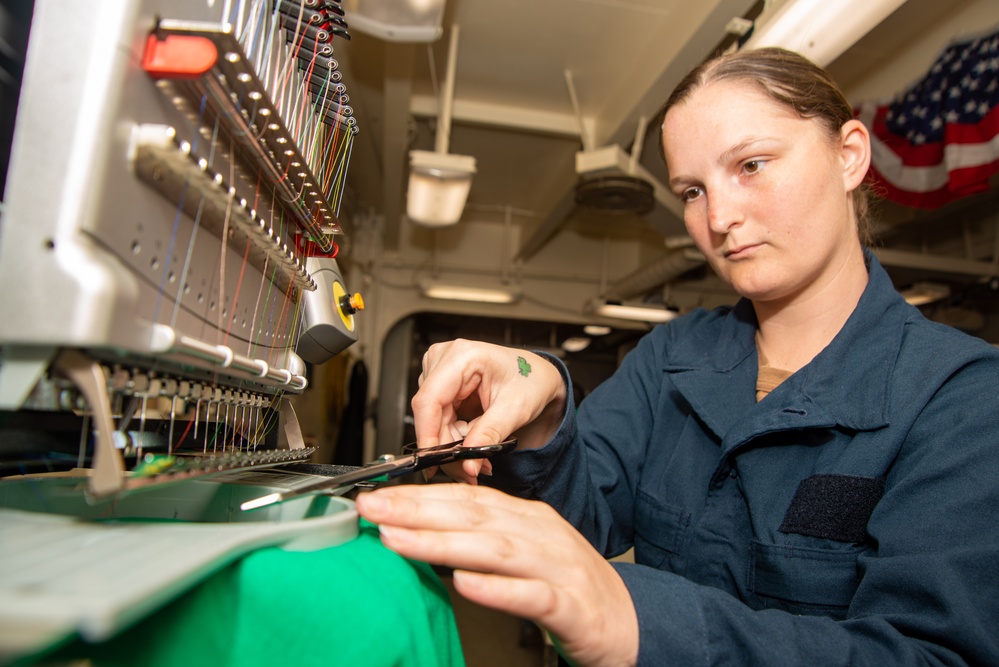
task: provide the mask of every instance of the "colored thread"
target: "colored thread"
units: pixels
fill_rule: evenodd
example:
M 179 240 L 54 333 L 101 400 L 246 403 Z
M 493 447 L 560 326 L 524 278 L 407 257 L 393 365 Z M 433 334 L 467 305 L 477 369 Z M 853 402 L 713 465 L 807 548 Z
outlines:
M 177 318 L 182 300 L 182 295 L 186 288 L 190 265 L 195 246 L 195 243 L 198 233 L 205 200 L 201 198 L 195 218 L 191 236 L 178 288 L 178 297 L 175 301 L 170 324 L 170 328 L 175 328 Z

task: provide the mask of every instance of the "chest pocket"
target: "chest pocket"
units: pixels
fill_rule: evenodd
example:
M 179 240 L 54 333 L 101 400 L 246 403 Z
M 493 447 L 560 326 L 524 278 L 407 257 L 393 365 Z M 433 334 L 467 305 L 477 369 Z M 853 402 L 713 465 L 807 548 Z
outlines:
M 844 550 L 822 549 L 766 544 L 754 541 L 751 548 L 748 589 L 758 597 L 759 608 L 775 608 L 799 614 L 813 615 L 818 614 L 839 618 L 843 618 L 859 584 L 858 557 L 865 549 L 855 546 Z
M 690 522 L 690 514 L 681 509 L 664 503 L 639 489 L 636 494 L 635 513 L 635 554 L 636 562 L 641 564 L 680 573 L 680 556 L 687 528 Z

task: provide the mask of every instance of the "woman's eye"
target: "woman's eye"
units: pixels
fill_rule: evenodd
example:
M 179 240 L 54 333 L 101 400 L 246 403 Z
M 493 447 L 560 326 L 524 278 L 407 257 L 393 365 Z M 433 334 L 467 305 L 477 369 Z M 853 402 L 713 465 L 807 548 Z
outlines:
M 753 174 L 757 173 L 762 169 L 764 165 L 764 161 L 760 160 L 751 160 L 744 163 L 743 168 L 744 172 L 748 174 Z
M 680 200 L 685 203 L 692 201 L 698 198 L 702 193 L 701 188 L 695 187 L 691 187 L 684 190 L 680 193 Z

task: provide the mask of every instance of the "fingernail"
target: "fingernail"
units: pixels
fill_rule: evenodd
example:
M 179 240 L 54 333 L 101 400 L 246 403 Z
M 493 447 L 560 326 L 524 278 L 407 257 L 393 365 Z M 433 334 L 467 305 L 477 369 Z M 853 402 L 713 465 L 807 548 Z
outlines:
M 379 525 L 379 531 L 382 539 L 387 539 L 399 546 L 404 542 L 408 541 L 409 535 L 408 531 L 394 526 L 383 526 Z
M 486 469 L 488 468 L 484 467 L 480 470 L 479 475 L 481 476 L 483 475 L 489 477 L 493 476 L 493 473 L 491 469 Z
M 483 580 L 481 576 L 476 576 L 476 573 L 455 569 L 452 575 L 454 584 L 466 591 L 470 591 L 480 587 Z

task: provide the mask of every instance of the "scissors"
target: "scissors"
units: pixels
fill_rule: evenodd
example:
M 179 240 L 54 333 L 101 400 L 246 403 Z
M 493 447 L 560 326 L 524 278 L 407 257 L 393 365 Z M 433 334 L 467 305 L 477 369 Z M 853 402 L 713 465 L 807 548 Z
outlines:
M 473 447 L 463 447 L 463 440 L 442 444 L 434 447 L 418 449 L 415 442 L 404 446 L 402 455 L 385 455 L 355 470 L 323 479 L 292 489 L 273 493 L 243 502 L 240 507 L 244 512 L 272 505 L 300 496 L 333 491 L 363 482 L 381 482 L 430 467 L 467 459 L 481 459 L 513 450 L 517 444 L 517 438 L 498 443 Z

